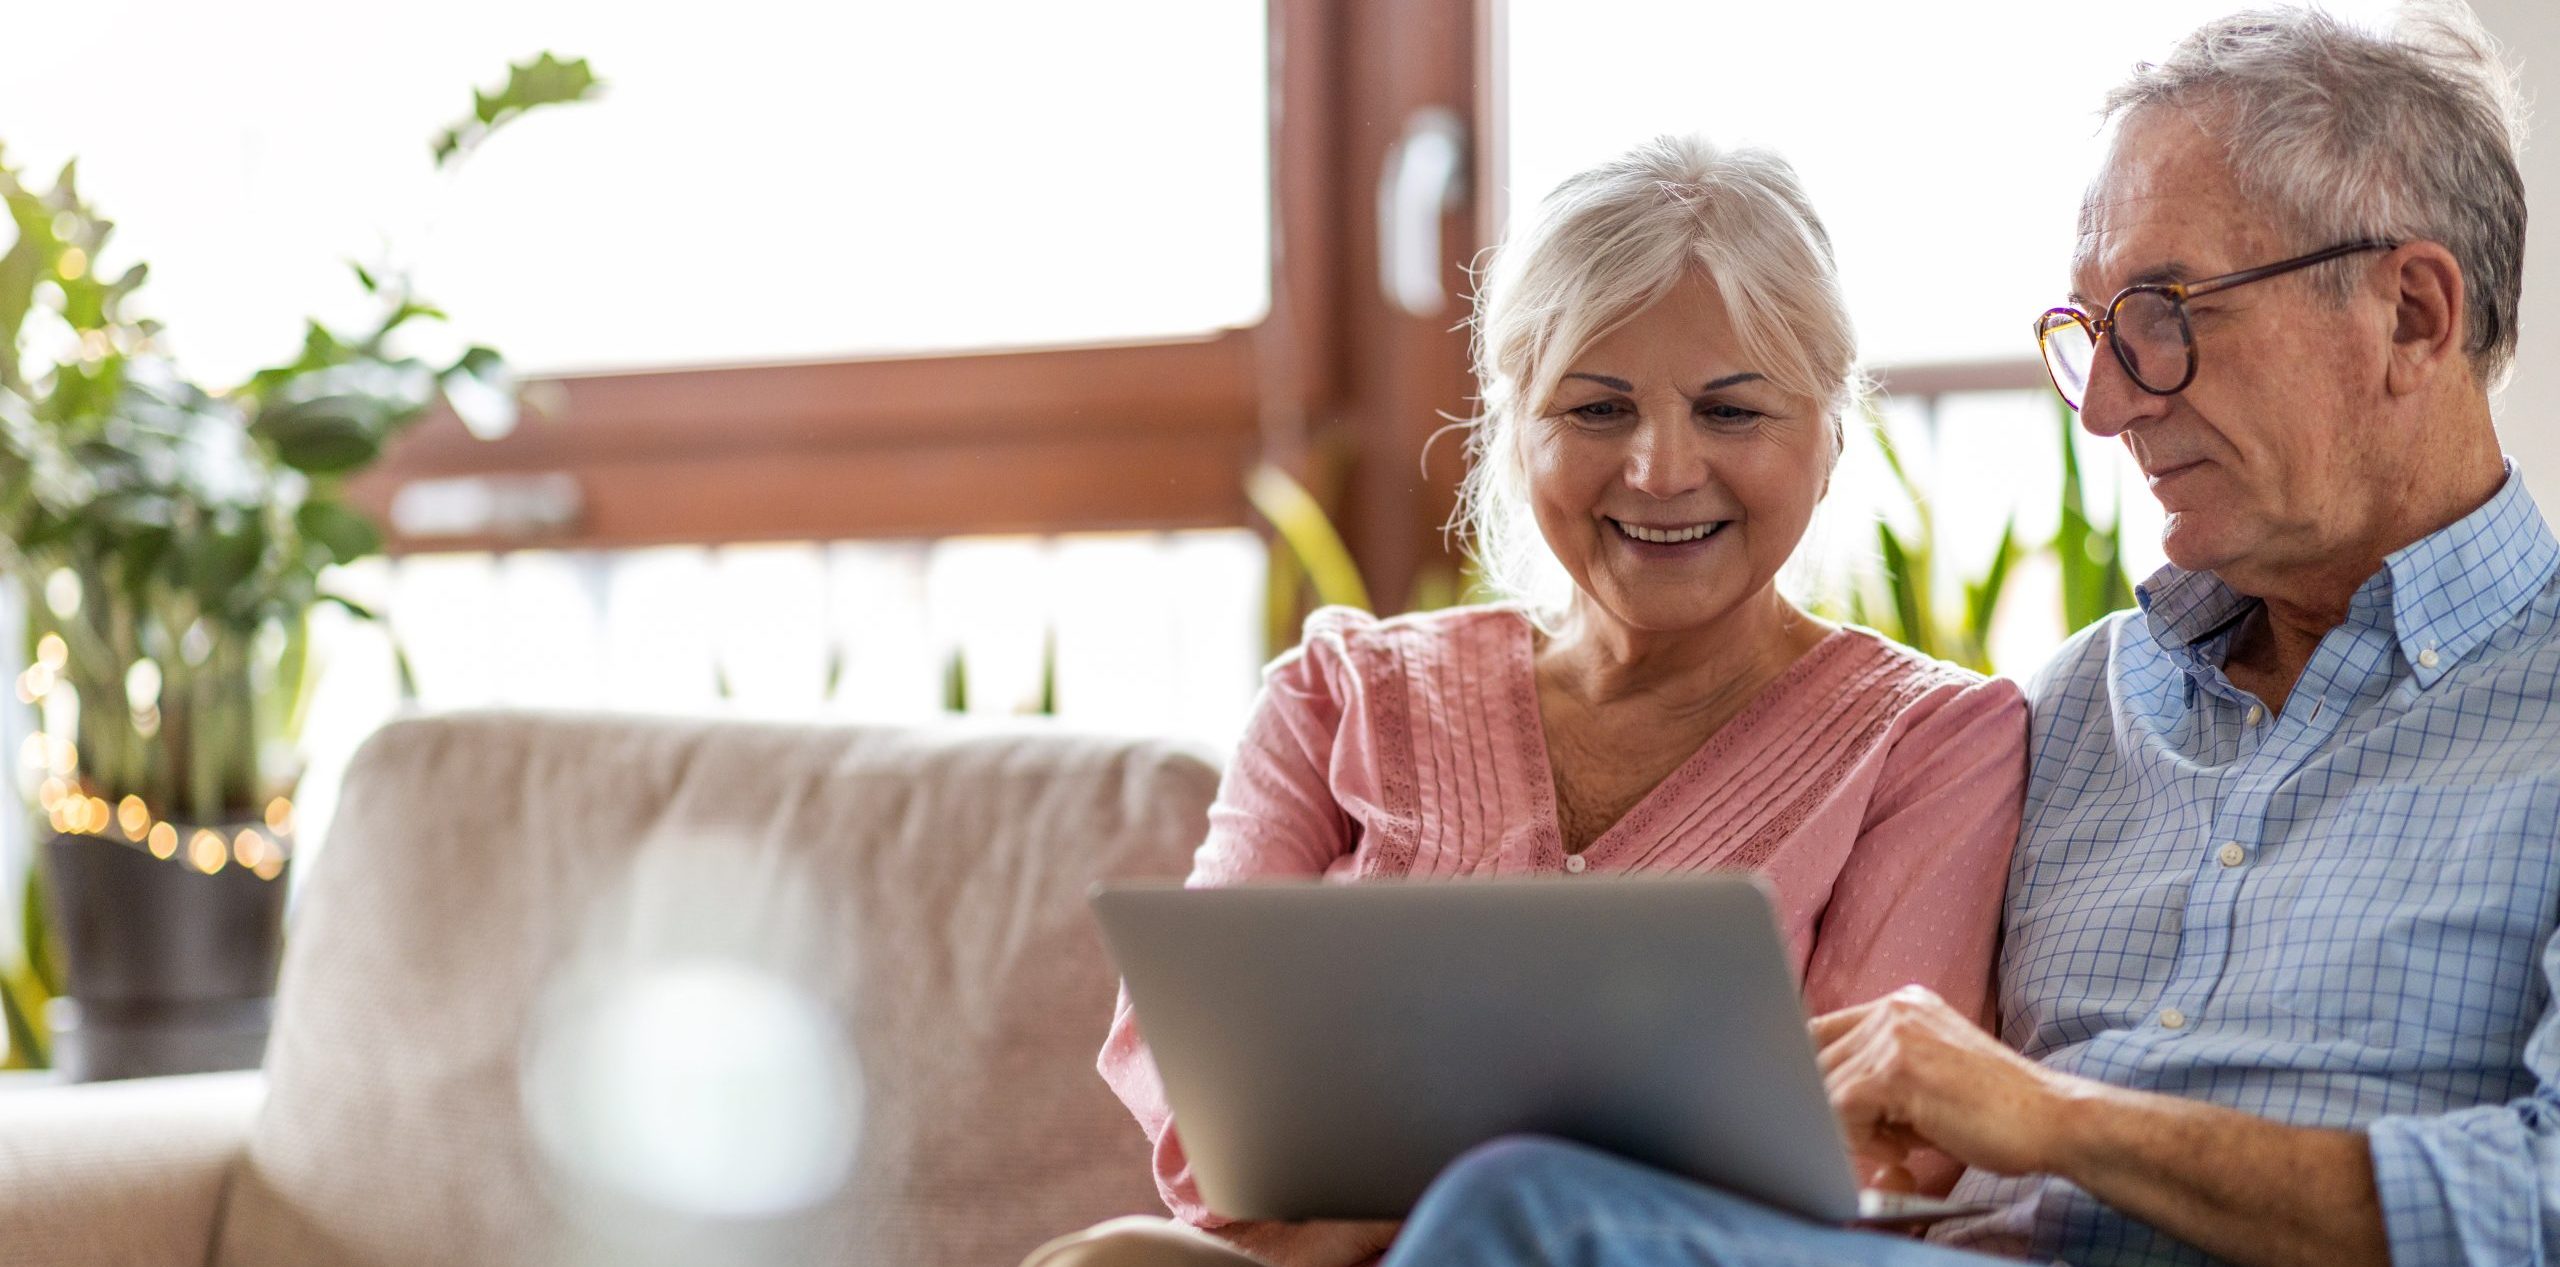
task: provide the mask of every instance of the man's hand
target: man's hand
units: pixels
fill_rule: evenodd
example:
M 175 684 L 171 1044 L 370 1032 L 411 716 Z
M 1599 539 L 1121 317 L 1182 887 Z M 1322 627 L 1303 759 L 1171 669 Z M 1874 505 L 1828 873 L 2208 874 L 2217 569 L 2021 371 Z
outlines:
M 1908 1172 L 1918 1154 L 1932 1146 L 1968 1165 L 2005 1175 L 2053 1170 L 2054 1143 L 2078 1080 L 2048 1071 L 2018 1055 L 1924 987 L 1910 986 L 1876 1001 L 1817 1017 L 1811 1026 L 1829 1096 L 1862 1169 L 1889 1184 Z
M 2224 1259 L 2250 1264 L 2332 1267 L 2388 1263 L 2388 1250 L 2368 1142 L 2359 1132 L 2290 1126 L 2205 1103 L 2115 1087 L 2046 1069 L 2019 1056 L 1925 989 L 1909 987 L 1875 1002 L 1818 1017 L 1811 1024 L 1830 1098 L 1863 1168 L 1872 1172 L 1908 1165 L 1914 1152 L 1930 1145 L 1969 1165 L 2000 1174 L 2053 1174 L 2072 1181 L 2106 1204 Z

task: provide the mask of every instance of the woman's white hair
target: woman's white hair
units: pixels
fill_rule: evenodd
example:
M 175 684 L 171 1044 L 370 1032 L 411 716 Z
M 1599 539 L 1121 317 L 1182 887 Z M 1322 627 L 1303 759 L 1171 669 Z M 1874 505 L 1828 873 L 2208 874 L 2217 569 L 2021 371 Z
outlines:
M 2466 284 L 2467 352 L 2478 380 L 2494 387 L 2510 366 L 2516 349 L 2526 211 L 2516 154 L 2522 144 L 2525 111 L 2513 75 L 2476 19 L 2459 0 L 2422 0 L 2404 5 L 2392 31 L 2370 32 L 2314 8 L 2271 8 L 2233 15 L 2199 27 L 2158 63 L 2141 65 L 2107 97 L 2106 113 L 2117 120 L 2160 106 L 2184 110 L 2223 144 L 2242 191 L 2297 232 L 2303 251 L 2364 238 L 2438 241 L 2455 256 Z M 2319 267 L 2334 299 L 2345 299 L 2357 276 L 2350 263 Z
M 1665 136 L 1563 181 L 1494 255 L 1477 293 L 1473 348 L 1482 410 L 1473 425 L 1457 517 L 1487 586 L 1545 616 L 1560 612 L 1571 597 L 1571 583 L 1541 535 L 1532 514 L 1519 430 L 1546 408 L 1568 368 L 1582 350 L 1658 300 L 1685 277 L 1701 273 L 1715 282 L 1749 363 L 1783 391 L 1814 402 L 1830 419 L 1835 460 L 1842 442 L 1841 420 L 1863 392 L 1852 325 L 1839 287 L 1828 235 L 1788 163 L 1765 149 L 1721 149 L 1701 138 Z

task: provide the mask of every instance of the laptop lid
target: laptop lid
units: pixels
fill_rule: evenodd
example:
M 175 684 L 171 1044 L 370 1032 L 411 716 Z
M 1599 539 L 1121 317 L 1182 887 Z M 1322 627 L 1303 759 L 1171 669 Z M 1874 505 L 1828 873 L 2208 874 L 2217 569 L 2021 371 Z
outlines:
M 1468 1147 L 1508 1134 L 1533 1133 L 1575 1140 L 1824 1221 L 1847 1222 L 1861 1213 L 1853 1171 L 1826 1097 L 1765 881 L 1745 875 L 1343 884 L 1290 883 L 1189 890 L 1169 885 L 1102 886 L 1092 902 L 1154 1057 L 1203 1198 L 1219 1213 L 1238 1219 L 1393 1218 L 1405 1216 L 1435 1176 Z

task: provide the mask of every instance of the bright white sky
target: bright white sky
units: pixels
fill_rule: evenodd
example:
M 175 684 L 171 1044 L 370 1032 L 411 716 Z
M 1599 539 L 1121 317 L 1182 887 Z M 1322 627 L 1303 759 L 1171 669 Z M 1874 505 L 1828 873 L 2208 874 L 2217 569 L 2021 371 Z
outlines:
M 429 7 L 316 0 L 84 0 L 76 5 L 0 0 L 0 144 L 42 181 L 66 155 L 81 156 L 84 189 L 122 228 L 106 265 L 141 257 L 155 268 L 145 295 L 183 361 L 216 382 L 293 353 L 305 312 L 360 309 L 342 260 L 379 257 L 387 237 L 418 262 L 422 292 L 451 310 L 461 331 L 541 370 L 771 360 L 921 348 L 1120 338 L 1251 323 L 1266 305 L 1265 13 L 1255 0 L 953 0 L 946 2 L 443 0 Z M 496 139 L 449 188 L 430 175 L 428 141 L 505 68 L 544 49 L 589 58 L 611 87 L 604 101 L 534 117 Z
M 2097 109 L 2106 90 L 2137 61 L 2160 54 L 2202 20 L 2252 6 L 2249 0 L 2145 0 L 2114 5 L 2021 0 L 1836 0 L 1799 4 L 1706 3 L 1699 0 L 1511 0 L 1511 207 L 1524 210 L 1567 175 L 1660 132 L 1698 132 L 1725 144 L 1766 144 L 1792 160 L 1827 223 L 1869 364 L 2033 357 L 2029 319 L 2062 300 L 2077 201 L 2100 156 Z M 2383 0 L 2330 0 L 2330 11 L 2368 20 L 2389 10 Z
M 0 45 L 0 143 L 41 177 L 76 152 L 93 198 L 124 227 L 111 258 L 153 261 L 148 300 L 184 361 L 217 381 L 291 353 L 303 313 L 358 311 L 341 263 L 399 245 L 463 333 L 543 370 L 756 361 L 916 349 L 1098 340 L 1249 324 L 1268 302 L 1263 5 L 1255 0 L 959 0 L 929 4 L 725 0 L 719 7 L 591 0 L 447 0 L 430 10 L 316 0 L 92 0 L 73 6 L 6 0 L 9 39 Z M 1994 0 L 1837 0 L 1786 6 L 1671 0 L 1512 0 L 1510 204 L 1522 205 L 1571 171 L 1666 130 L 1773 145 L 1796 162 L 1831 227 L 1872 364 L 2027 355 L 2024 323 L 2059 292 L 2073 206 L 2096 157 L 2094 105 L 2121 69 L 2238 0 L 2156 0 L 2110 5 Z M 545 49 L 589 57 L 612 85 L 605 101 L 532 119 L 485 150 L 457 182 L 430 177 L 426 142 L 509 62 Z M 2332 8 L 2369 17 L 2383 0 L 2334 0 Z

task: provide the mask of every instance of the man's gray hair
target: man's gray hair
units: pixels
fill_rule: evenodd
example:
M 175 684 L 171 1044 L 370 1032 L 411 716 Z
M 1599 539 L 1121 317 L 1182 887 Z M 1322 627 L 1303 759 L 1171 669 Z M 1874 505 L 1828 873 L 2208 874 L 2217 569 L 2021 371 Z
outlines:
M 1492 589 L 1543 614 L 1562 610 L 1573 586 L 1541 536 L 1531 511 L 1520 431 L 1544 413 L 1573 359 L 1695 273 L 1716 284 L 1746 359 L 1783 391 L 1811 402 L 1830 422 L 1835 459 L 1841 444 L 1841 420 L 1862 395 L 1855 340 L 1826 232 L 1791 166 L 1772 152 L 1721 148 L 1699 137 L 1663 136 L 1563 181 L 1493 255 L 1477 293 L 1473 343 L 1482 412 L 1472 429 L 1458 518 L 1484 579 Z
M 2315 8 L 2262 9 L 2214 20 L 2189 35 L 2161 62 L 2142 65 L 2107 97 L 2106 114 L 2114 120 L 2160 105 L 2185 110 L 2224 145 L 2242 191 L 2296 228 L 2305 251 L 2360 238 L 2435 240 L 2455 256 L 2466 284 L 2467 351 L 2476 378 L 2489 387 L 2501 382 L 2516 349 L 2526 217 L 2523 183 L 2515 160 L 2524 136 L 2523 106 L 2512 73 L 2487 33 L 2460 0 L 2408 4 L 2390 32 L 2365 31 Z M 2344 299 L 2356 274 L 2343 264 L 2321 266 L 2336 297 Z

